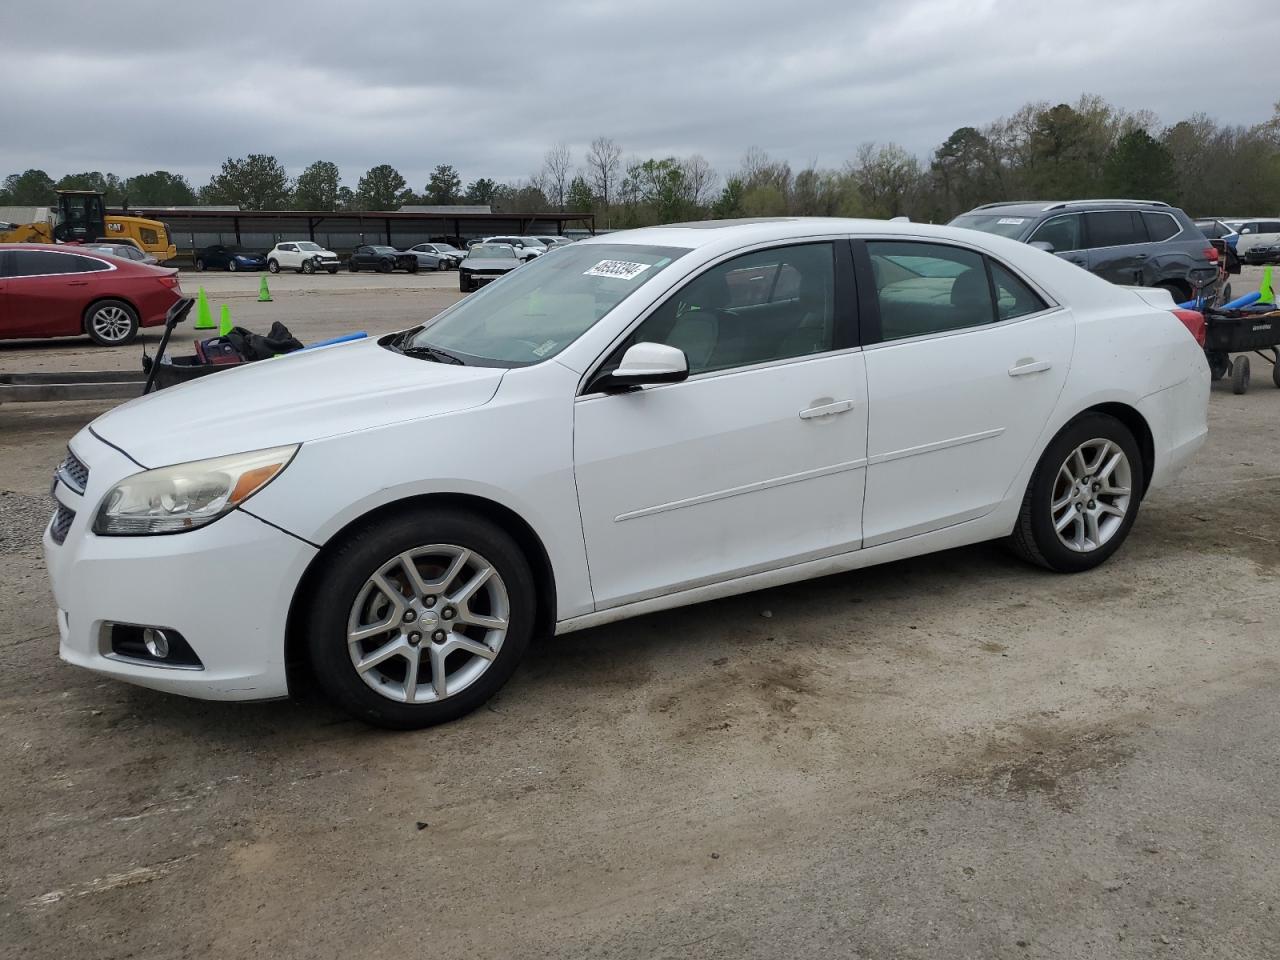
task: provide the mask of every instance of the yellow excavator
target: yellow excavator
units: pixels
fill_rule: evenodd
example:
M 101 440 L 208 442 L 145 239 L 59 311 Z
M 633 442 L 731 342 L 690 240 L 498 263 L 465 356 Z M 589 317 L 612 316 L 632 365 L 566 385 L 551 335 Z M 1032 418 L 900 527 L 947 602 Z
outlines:
M 177 252 L 165 224 L 159 221 L 107 211 L 102 193 L 97 191 L 59 190 L 57 194 L 57 207 L 0 208 L 0 243 L 47 243 L 120 242 L 131 243 L 163 262 L 174 258 Z

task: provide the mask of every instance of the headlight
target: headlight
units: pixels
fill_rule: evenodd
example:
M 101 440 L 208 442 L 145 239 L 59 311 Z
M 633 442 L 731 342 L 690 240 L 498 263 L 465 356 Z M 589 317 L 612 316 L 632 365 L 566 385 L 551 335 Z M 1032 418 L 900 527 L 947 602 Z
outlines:
M 296 444 L 149 470 L 129 477 L 113 488 L 102 501 L 94 521 L 93 532 L 102 535 L 143 535 L 185 532 L 211 523 L 247 500 L 266 485 L 288 465 L 299 448 Z

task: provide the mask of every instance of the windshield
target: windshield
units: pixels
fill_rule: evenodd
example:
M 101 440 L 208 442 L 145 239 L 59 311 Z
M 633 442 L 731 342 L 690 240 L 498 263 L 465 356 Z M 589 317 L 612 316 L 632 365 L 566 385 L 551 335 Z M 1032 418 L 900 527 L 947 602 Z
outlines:
M 299 250 L 306 251 L 318 251 L 323 249 L 321 246 L 313 242 L 307 242 L 298 242 L 296 245 Z
M 457 247 L 447 244 L 435 244 L 432 245 L 437 252 L 460 252 Z
M 1033 223 L 1034 217 L 997 214 L 967 214 L 959 216 L 950 222 L 950 226 L 972 229 L 1016 239 L 1020 238 L 1029 225 Z
M 469 255 L 469 259 L 515 259 L 514 249 L 510 246 L 503 244 L 496 245 L 479 245 L 472 248 Z
M 376 245 L 369 248 L 377 253 L 393 253 L 397 252 L 393 247 L 382 245 Z
M 532 237 L 524 237 L 519 239 L 526 245 L 533 246 L 545 246 L 546 244 L 538 238 Z
M 464 299 L 408 338 L 406 348 L 439 348 L 481 365 L 518 366 L 533 364 L 555 356 L 595 324 L 628 295 L 689 251 L 683 248 L 617 244 L 574 245 L 553 257 L 536 259 Z

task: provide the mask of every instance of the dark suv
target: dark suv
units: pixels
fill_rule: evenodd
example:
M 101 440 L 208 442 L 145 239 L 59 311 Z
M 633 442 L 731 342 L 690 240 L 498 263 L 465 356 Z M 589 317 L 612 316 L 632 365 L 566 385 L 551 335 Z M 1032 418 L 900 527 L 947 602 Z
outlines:
M 1059 202 L 1018 201 L 986 204 L 955 218 L 950 225 L 994 233 L 1034 245 L 1076 264 L 1105 279 L 1120 285 L 1165 287 L 1179 303 L 1203 295 L 1210 304 L 1218 302 L 1223 292 L 1219 283 L 1218 252 L 1183 211 L 1160 201 L 1118 200 L 1083 200 Z

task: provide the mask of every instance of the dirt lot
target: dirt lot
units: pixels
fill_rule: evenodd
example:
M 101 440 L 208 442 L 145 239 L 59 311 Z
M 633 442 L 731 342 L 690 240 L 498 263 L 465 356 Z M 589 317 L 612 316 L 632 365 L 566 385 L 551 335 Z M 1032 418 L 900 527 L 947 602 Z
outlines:
M 400 736 L 367 729 L 316 703 L 224 705 L 186 701 L 107 682 L 61 664 L 37 539 L 48 515 L 48 479 L 66 440 L 104 404 L 0 406 L 0 896 L 0 958 L 313 957 L 1188 957 L 1273 958 L 1280 954 L 1280 397 L 1258 361 L 1253 392 L 1240 398 L 1215 384 L 1209 445 L 1179 483 L 1147 500 L 1127 547 L 1105 568 L 1069 579 L 1024 567 L 995 546 L 973 547 L 544 641 L 490 708 L 452 726 Z M 255 304 L 256 277 L 201 277 L 216 303 L 228 296 L 237 321 L 253 327 L 281 318 L 305 341 L 355 329 L 389 331 L 455 300 L 456 275 L 285 278 L 273 282 L 274 304 Z M 133 365 L 139 352 L 72 344 L 0 345 L 0 370 Z M 1257 270 L 1234 283 L 1256 290 Z

